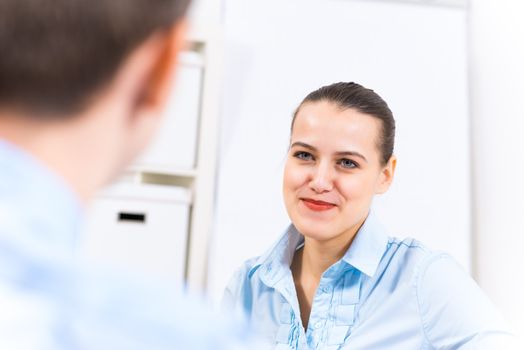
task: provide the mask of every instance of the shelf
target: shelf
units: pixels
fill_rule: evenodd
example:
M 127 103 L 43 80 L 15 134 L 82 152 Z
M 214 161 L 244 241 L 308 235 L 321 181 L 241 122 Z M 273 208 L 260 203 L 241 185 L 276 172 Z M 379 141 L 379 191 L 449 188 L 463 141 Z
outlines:
M 153 173 L 149 173 L 145 172 L 146 173 L 141 173 L 141 182 L 145 184 L 151 184 L 173 186 L 177 186 L 184 187 L 189 189 L 193 189 L 194 180 L 195 176 L 185 176 L 178 174 L 179 175 Z
M 98 195 L 98 198 L 113 198 L 137 200 L 143 201 L 146 200 L 151 200 L 159 202 L 168 202 L 190 204 L 191 202 L 191 191 L 186 188 L 178 186 L 169 186 L 156 184 L 140 183 L 131 183 L 119 182 L 107 188 Z
M 198 173 L 198 169 L 176 169 L 171 167 L 155 166 L 150 165 L 146 166 L 135 165 L 128 169 L 128 173 L 129 172 L 137 174 L 137 173 L 144 174 L 153 174 L 164 175 L 173 177 L 192 178 L 196 177 Z

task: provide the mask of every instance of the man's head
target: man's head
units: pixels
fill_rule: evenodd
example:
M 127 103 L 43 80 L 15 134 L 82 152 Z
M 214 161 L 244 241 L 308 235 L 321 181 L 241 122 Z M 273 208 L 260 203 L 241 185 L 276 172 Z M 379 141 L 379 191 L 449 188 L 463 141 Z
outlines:
M 34 116 L 45 117 L 53 116 L 68 117 L 87 107 L 105 85 L 109 83 L 124 60 L 133 50 L 154 33 L 167 31 L 184 15 L 188 0 L 22 0 L 1 0 L 0 5 L 0 88 L 0 105 L 29 112 Z
M 145 146 L 157 124 L 171 80 L 176 56 L 182 45 L 185 23 L 183 19 L 190 0 L 1 0 L 0 8 L 0 136 L 19 144 L 40 156 L 59 172 L 64 172 L 59 160 L 46 158 L 58 158 L 41 148 L 57 148 L 60 140 L 74 143 L 78 139 L 78 155 L 87 157 L 86 162 L 93 160 L 87 154 L 86 139 L 91 138 L 93 152 L 97 149 L 99 158 L 108 158 L 98 163 L 99 182 L 104 182 L 119 171 Z M 37 139 L 42 140 L 37 149 Z

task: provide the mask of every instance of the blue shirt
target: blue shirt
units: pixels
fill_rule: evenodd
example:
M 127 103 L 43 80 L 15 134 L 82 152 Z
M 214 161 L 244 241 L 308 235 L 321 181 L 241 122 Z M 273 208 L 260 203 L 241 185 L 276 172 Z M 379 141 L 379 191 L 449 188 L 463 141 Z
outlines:
M 509 349 L 499 344 L 512 344 L 513 340 L 498 312 L 477 285 L 448 254 L 431 251 L 413 239 L 400 240 L 389 237 L 371 212 L 343 258 L 326 270 L 323 274 L 313 300 L 307 331 L 302 326 L 297 296 L 290 267 L 295 251 L 302 246 L 305 238 L 291 225 L 278 242 L 263 256 L 247 261 L 234 276 L 226 290 L 223 302 L 225 307 L 245 313 L 252 323 L 276 349 L 378 349 L 399 350 L 422 349 Z
M 166 286 L 153 284 L 149 287 L 133 280 L 107 271 L 96 271 L 75 260 L 75 249 L 83 214 L 79 201 L 64 181 L 31 156 L 11 144 L 0 140 L 0 349 L 62 350 L 91 349 L 129 350 L 192 349 L 245 349 L 248 338 L 246 327 L 235 325 L 207 312 L 199 299 L 191 299 Z

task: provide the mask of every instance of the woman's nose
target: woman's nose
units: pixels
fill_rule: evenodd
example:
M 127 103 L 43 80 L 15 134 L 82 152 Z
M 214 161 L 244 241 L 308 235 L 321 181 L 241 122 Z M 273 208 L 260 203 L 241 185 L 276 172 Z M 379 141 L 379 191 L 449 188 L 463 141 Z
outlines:
M 312 169 L 314 170 L 311 175 L 311 179 L 309 183 L 310 188 L 317 193 L 322 193 L 331 191 L 333 188 L 334 177 L 333 170 L 329 164 L 321 164 Z

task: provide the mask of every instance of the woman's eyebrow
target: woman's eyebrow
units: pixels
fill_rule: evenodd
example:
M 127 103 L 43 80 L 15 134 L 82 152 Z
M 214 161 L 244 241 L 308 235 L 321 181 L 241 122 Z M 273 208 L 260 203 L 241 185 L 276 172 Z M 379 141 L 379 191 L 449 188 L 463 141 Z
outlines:
M 336 152 L 335 155 L 339 157 L 342 156 L 354 156 L 360 158 L 366 162 L 368 164 L 368 160 L 361 153 L 354 151 L 339 151 L 341 152 Z M 302 147 L 308 149 L 312 151 L 317 151 L 317 149 L 313 146 L 303 142 L 297 141 L 298 142 L 294 142 L 291 146 L 291 148 L 296 147 Z
M 301 147 L 314 151 L 316 151 L 316 148 L 314 146 L 307 144 L 303 142 L 297 141 L 298 142 L 294 142 L 291 146 L 291 148 L 294 147 Z
M 361 154 L 357 152 L 353 151 L 343 151 L 341 152 L 336 152 L 335 154 L 338 156 L 353 156 L 358 157 L 365 161 L 367 164 L 368 162 L 368 160 Z

